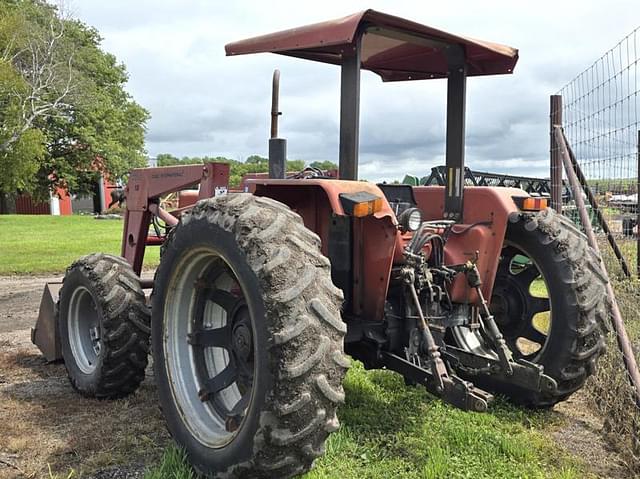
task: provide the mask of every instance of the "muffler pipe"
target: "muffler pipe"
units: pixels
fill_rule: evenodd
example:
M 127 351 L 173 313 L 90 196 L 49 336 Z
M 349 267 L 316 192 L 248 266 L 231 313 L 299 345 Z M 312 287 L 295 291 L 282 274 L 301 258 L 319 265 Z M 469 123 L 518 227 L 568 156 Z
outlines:
M 269 179 L 284 179 L 286 172 L 286 139 L 278 138 L 278 117 L 282 114 L 279 110 L 279 94 L 280 72 L 276 69 L 273 74 L 272 89 L 271 122 L 271 132 L 269 142 Z

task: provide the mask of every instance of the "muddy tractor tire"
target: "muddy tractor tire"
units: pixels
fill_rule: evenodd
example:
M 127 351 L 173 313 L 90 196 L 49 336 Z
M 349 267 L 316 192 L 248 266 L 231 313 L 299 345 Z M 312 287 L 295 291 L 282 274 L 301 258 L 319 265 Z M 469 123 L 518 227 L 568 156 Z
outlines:
M 496 320 L 515 358 L 521 358 L 542 365 L 545 373 L 553 378 L 559 386 L 554 394 L 547 393 L 532 394 L 512 386 L 497 389 L 516 402 L 535 407 L 548 407 L 565 399 L 583 386 L 587 378 L 595 372 L 597 360 L 604 351 L 610 307 L 606 295 L 606 279 L 596 253 L 588 244 L 586 238 L 570 220 L 550 209 L 539 212 L 514 214 L 510 218 L 493 292 L 491 308 Z M 546 291 L 546 295 L 535 291 L 536 287 Z
M 125 259 L 106 254 L 91 254 L 76 261 L 67 270 L 60 293 L 57 309 L 57 322 L 64 362 L 72 386 L 84 396 L 105 399 L 121 398 L 135 391 L 144 379 L 148 360 L 150 333 L 150 314 L 137 276 Z
M 279 202 L 242 192 L 201 201 L 182 218 L 165 243 L 152 298 L 152 346 L 160 403 L 170 432 L 178 445 L 185 449 L 191 462 L 199 473 L 219 477 L 291 477 L 309 470 L 314 460 L 323 454 L 325 439 L 339 427 L 336 410 L 345 397 L 341 384 L 350 362 L 343 352 L 343 338 L 347 328 L 340 315 L 342 292 L 331 283 L 330 263 L 320 252 L 320 239 L 303 225 L 301 217 Z

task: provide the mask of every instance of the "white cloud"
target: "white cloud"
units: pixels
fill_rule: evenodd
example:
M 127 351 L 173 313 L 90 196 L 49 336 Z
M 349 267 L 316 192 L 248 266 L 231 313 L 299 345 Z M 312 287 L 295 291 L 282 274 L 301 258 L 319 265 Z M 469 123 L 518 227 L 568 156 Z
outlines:
M 83 22 L 96 27 L 104 38 L 103 47 L 125 63 L 130 74 L 128 88 L 136 100 L 152 112 L 146 144 L 151 155 L 168 152 L 178 155 L 221 155 L 238 158 L 267 151 L 271 73 L 275 67 L 282 71 L 281 111 L 281 135 L 288 138 L 289 157 L 309 160 L 338 159 L 339 69 L 335 67 L 268 54 L 230 58 L 224 56 L 224 44 L 242 38 L 346 15 L 369 7 L 464 35 L 508 44 L 520 48 L 520 61 L 513 76 L 469 79 L 467 126 L 467 164 L 473 168 L 545 176 L 548 169 L 548 97 L 637 25 L 637 0 L 516 2 L 512 0 L 430 2 L 416 1 L 327 1 L 317 4 L 290 1 L 260 2 L 243 1 L 227 2 L 199 0 L 181 1 L 78 0 L 72 8 Z M 430 167 L 443 162 L 444 144 L 444 81 L 382 84 L 374 74 L 364 73 L 362 86 L 360 175 L 371 180 L 400 179 L 406 173 L 427 175 Z

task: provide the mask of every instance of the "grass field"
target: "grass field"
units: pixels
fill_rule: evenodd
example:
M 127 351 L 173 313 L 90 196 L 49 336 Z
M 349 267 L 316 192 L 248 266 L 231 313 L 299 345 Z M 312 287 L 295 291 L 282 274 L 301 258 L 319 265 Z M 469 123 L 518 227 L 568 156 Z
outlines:
M 348 374 L 345 382 L 346 402 L 339 412 L 342 427 L 328 439 L 326 454 L 305 477 L 309 479 L 357 479 L 391 477 L 396 478 L 577 478 L 588 477 L 580 460 L 565 453 L 552 438 L 551 432 L 559 427 L 553 413 L 520 409 L 500 400 L 485 414 L 463 412 L 447 405 L 431 396 L 421 388 L 407 387 L 399 375 L 386 371 L 365 371 L 357 361 Z M 97 221 L 90 217 L 0 216 L 0 274 L 24 274 L 61 272 L 77 257 L 95 251 L 119 253 L 122 221 Z M 169 447 L 160 463 L 152 467 L 146 475 L 147 479 L 173 478 L 180 479 L 196 478 L 179 451 Z M 158 250 L 153 248 L 148 256 L 148 266 L 158 262 Z M 542 294 L 540 285 L 535 285 L 535 289 Z
M 75 260 L 80 256 L 94 252 L 120 254 L 120 249 L 123 220 L 96 220 L 90 216 L 42 216 L 20 215 L 0 215 L 0 274 L 30 274 L 62 272 Z M 159 248 L 151 247 L 146 250 L 145 266 L 157 266 L 159 255 Z

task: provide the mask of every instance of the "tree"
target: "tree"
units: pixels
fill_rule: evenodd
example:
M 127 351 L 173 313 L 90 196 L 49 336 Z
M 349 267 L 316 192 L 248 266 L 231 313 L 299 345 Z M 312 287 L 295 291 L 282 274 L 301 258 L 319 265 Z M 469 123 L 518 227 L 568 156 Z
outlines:
M 41 0 L 0 0 L 0 132 L 0 164 L 12 170 L 11 181 L 0 182 L 0 192 L 11 193 L 18 189 L 27 191 L 40 197 L 47 197 L 52 186 L 61 186 L 77 193 L 90 192 L 98 176 L 105 171 L 112 178 L 124 175 L 132 168 L 145 165 L 144 136 L 148 112 L 135 102 L 123 88 L 128 78 L 124 65 L 100 48 L 101 38 L 96 30 L 64 16 L 63 12 Z
M 337 170 L 339 166 L 335 163 L 330 161 L 313 161 L 309 166 L 316 168 L 318 168 L 325 171 L 330 170 Z
M 171 166 L 176 165 L 180 163 L 180 159 L 170 154 L 166 153 L 161 153 L 156 156 L 157 166 L 161 167 L 164 166 Z
M 287 160 L 287 171 L 292 172 L 297 172 L 302 171 L 305 167 L 305 162 L 302 160 Z
M 14 191 L 18 189 L 25 189 L 38 171 L 38 163 L 43 159 L 45 150 L 44 145 L 44 137 L 38 130 L 31 128 L 24 131 L 11 142 L 12 151 L 11 155 L 0 153 L 0 191 Z M 24 81 L 8 62 L 0 60 L 0 143 L 6 143 L 20 127 L 21 117 L 21 102 L 17 96 L 10 95 L 11 91 L 18 92 L 26 89 Z
M 263 157 L 258 155 L 250 155 L 245 161 L 245 163 L 248 164 L 255 165 L 268 164 L 268 158 Z

